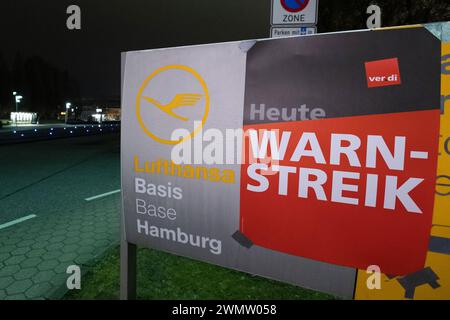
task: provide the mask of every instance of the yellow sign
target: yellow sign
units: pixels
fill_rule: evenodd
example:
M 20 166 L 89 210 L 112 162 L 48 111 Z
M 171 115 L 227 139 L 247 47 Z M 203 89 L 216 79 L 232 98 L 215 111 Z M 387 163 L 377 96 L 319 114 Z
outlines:
M 440 144 L 438 166 L 436 192 L 434 217 L 433 224 L 450 227 L 450 42 L 442 44 L 442 66 L 441 89 L 442 112 L 441 119 Z
M 209 113 L 210 103 L 209 91 L 205 82 L 201 76 L 193 69 L 189 67 L 181 65 L 170 65 L 158 69 L 153 72 L 145 79 L 140 88 L 136 100 L 136 115 L 139 123 L 144 132 L 150 137 L 159 143 L 171 145 L 175 145 L 192 138 L 201 130 L 205 123 Z M 177 109 L 187 107 L 194 107 L 199 106 L 202 99 L 204 102 L 204 111 L 203 116 L 199 124 L 186 136 L 177 140 L 173 140 L 167 137 L 162 137 L 152 132 L 148 120 L 144 120 L 141 111 L 141 102 L 144 101 L 151 107 L 155 107 L 171 118 L 175 121 L 179 121 L 186 122 L 190 119 L 177 113 Z M 166 98 L 170 100 L 166 104 L 151 97 L 144 95 L 144 90 L 151 85 L 152 80 L 157 76 L 169 77 L 174 75 L 166 72 L 170 70 L 178 70 L 186 73 L 194 78 L 201 86 L 203 93 L 191 92 L 187 93 L 181 92 L 174 93 L 173 96 Z M 172 80 L 176 83 L 177 79 Z
M 381 273 L 381 289 L 369 289 L 367 285 L 367 281 L 372 274 L 368 274 L 365 270 L 359 270 L 358 275 L 355 296 L 355 300 L 408 300 L 412 299 L 419 300 L 450 300 L 450 255 L 439 252 L 431 246 L 427 256 L 426 265 L 424 269 L 415 274 L 404 277 L 392 278 Z M 446 227 L 433 227 L 432 234 L 432 241 L 438 240 L 450 241 L 450 228 Z

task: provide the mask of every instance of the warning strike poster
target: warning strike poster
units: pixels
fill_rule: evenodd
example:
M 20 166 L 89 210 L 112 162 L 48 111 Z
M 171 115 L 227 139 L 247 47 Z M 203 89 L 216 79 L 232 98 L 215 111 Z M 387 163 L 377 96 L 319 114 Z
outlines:
M 126 239 L 131 243 L 150 247 L 349 298 L 353 297 L 357 270 L 377 265 L 383 273 L 395 276 L 411 274 L 424 268 L 432 227 L 440 128 L 441 42 L 424 27 L 344 33 L 270 40 L 237 42 L 199 46 L 130 52 L 123 55 L 122 189 Z

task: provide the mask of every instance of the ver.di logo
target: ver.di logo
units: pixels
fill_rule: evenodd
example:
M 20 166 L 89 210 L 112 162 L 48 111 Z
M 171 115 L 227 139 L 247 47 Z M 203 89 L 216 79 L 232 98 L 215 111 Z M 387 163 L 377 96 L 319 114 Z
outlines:
M 192 68 L 182 65 L 169 65 L 160 68 L 152 72 L 143 82 L 138 92 L 136 100 L 136 115 L 139 123 L 144 132 L 154 140 L 162 144 L 175 145 L 192 138 L 201 130 L 205 123 L 209 114 L 210 102 L 209 92 L 206 84 L 202 77 Z M 197 126 L 186 136 L 177 140 L 173 140 L 169 137 L 156 132 L 157 122 L 163 119 L 173 125 L 173 130 L 192 121 L 199 120 Z M 168 81 L 164 88 L 164 92 L 168 92 L 173 91 L 167 96 L 158 98 L 152 95 L 151 90 L 152 86 L 157 85 L 157 81 Z M 143 112 L 148 108 L 152 108 L 158 110 L 157 117 L 150 119 L 143 116 Z M 203 110 L 202 117 L 195 119 L 185 115 L 186 109 L 193 109 L 190 111 L 196 111 Z M 185 91 L 180 84 L 190 83 L 195 89 L 189 89 Z

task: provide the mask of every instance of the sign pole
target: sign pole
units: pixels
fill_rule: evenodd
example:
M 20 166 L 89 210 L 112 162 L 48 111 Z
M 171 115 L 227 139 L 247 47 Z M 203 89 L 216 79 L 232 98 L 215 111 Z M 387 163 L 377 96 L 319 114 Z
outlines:
M 137 271 L 136 264 L 137 259 L 136 254 L 136 245 L 128 243 L 125 238 L 125 232 L 124 222 L 121 225 L 121 234 L 120 257 L 120 300 L 136 300 L 136 275 Z

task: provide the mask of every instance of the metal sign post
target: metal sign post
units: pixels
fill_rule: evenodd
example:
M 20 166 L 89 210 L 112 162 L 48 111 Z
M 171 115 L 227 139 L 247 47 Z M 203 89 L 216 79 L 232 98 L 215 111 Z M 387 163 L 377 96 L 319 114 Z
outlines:
M 120 300 L 136 300 L 136 273 L 137 275 L 136 263 L 137 259 L 136 254 L 136 245 L 128 243 L 125 238 L 124 227 L 124 223 L 122 223 L 121 228 L 121 234 L 120 257 Z

